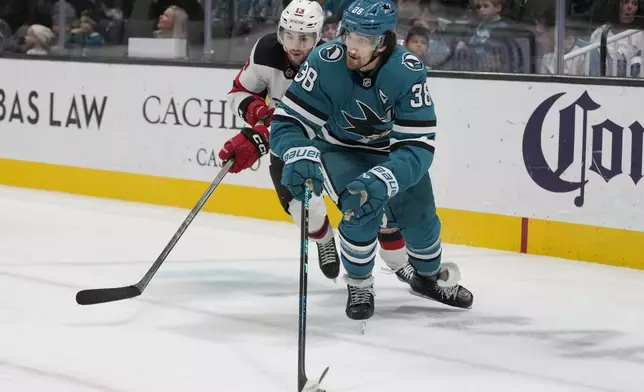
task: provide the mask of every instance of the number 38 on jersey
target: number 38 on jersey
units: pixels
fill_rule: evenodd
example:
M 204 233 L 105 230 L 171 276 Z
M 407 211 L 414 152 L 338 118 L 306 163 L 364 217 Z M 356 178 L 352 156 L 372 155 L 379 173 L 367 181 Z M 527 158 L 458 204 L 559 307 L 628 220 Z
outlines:
M 411 89 L 411 107 L 415 108 L 419 108 L 425 106 L 430 106 L 433 104 L 429 90 L 429 86 L 426 81 L 421 83 L 414 84 Z
M 300 85 L 305 91 L 310 92 L 313 90 L 316 79 L 317 81 L 318 74 L 316 70 L 309 66 L 308 60 L 300 68 L 300 70 L 293 80 Z

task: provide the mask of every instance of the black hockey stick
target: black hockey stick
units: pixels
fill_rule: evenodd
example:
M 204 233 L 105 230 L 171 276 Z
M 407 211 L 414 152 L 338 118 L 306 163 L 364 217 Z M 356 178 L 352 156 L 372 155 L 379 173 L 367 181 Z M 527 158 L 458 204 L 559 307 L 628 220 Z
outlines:
M 183 222 L 172 238 L 151 267 L 140 281 L 134 285 L 112 288 L 91 289 L 79 291 L 76 296 L 76 302 L 81 305 L 88 305 L 115 301 L 137 297 L 142 294 L 148 284 L 195 217 L 202 208 L 228 172 L 235 160 L 231 159 L 225 164 Z
M 298 392 L 324 392 L 324 390 L 318 388 L 329 369 L 328 367 L 324 370 L 317 383 L 310 383 L 306 375 L 305 364 L 306 323 L 307 311 L 308 258 L 309 236 L 308 232 L 309 224 L 309 211 L 312 185 L 310 180 L 306 180 L 304 199 L 302 204 L 301 219 L 301 235 L 299 293 L 299 328 L 298 351 Z

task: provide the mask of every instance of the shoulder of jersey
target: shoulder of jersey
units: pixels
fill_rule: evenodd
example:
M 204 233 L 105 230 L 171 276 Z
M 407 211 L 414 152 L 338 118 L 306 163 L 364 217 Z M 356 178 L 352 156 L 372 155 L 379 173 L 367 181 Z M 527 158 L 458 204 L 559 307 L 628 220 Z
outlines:
M 285 57 L 285 53 L 283 47 L 279 42 L 277 37 L 277 33 L 271 33 L 262 37 L 256 42 L 252 61 L 256 64 L 268 66 L 272 68 L 281 69 L 283 65 Z
M 395 69 L 399 72 L 403 72 L 406 74 L 411 74 L 411 77 L 415 77 L 420 76 L 418 74 L 422 72 L 427 73 L 427 69 L 422 60 L 402 46 L 398 44 L 387 62 L 387 68 L 391 68 L 393 73 Z
M 322 63 L 326 63 L 329 65 L 336 63 L 343 64 L 346 52 L 345 48 L 338 40 L 334 40 L 318 46 L 313 50 L 309 56 L 310 58 L 315 59 L 314 61 L 319 64 Z

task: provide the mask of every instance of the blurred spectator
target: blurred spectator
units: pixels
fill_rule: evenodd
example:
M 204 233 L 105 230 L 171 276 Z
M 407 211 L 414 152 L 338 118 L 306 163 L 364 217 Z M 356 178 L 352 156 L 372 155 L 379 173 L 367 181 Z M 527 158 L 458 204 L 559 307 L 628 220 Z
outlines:
M 393 0 L 398 4 L 399 24 L 399 42 L 418 55 L 429 68 L 470 71 L 554 73 L 555 0 Z M 0 0 L 0 19 L 7 14 L 10 33 L 0 29 L 0 52 L 45 52 L 29 45 L 38 42 L 36 32 L 28 29 L 32 26 L 50 27 L 54 35 L 52 42 L 56 45 L 58 33 L 64 34 L 66 43 L 84 46 L 106 46 L 95 53 L 121 57 L 125 51 L 122 47 L 128 36 L 191 38 L 196 44 L 203 43 L 204 0 L 66 0 L 62 11 L 66 26 L 58 26 L 59 0 Z M 628 29 L 641 30 L 634 34 L 609 45 L 609 72 L 617 72 L 617 76 L 639 74 L 644 37 L 643 0 L 564 0 L 566 4 L 567 33 L 565 39 L 565 53 L 599 41 L 603 27 L 611 26 L 609 37 Z M 284 2 L 272 0 L 212 0 L 213 10 L 205 10 L 213 15 L 213 37 L 243 35 L 255 30 L 272 28 L 266 22 Z M 597 50 L 565 62 L 565 73 L 572 75 L 597 74 L 599 62 Z M 247 55 L 239 43 L 215 38 L 213 51 L 232 61 L 242 61 L 240 57 Z M 340 15 L 331 15 L 324 23 L 322 41 L 335 40 Z M 353 0 L 323 0 L 341 11 Z M 229 5 L 236 9 L 228 16 Z M 142 27 L 134 29 L 137 20 Z M 51 46 L 49 54 L 57 48 Z M 215 16 L 224 16 L 220 21 Z
M 542 64 L 544 56 L 549 53 L 553 53 L 555 49 L 555 8 L 549 8 L 542 13 L 535 21 L 535 26 L 530 29 L 535 36 L 535 42 L 536 46 L 535 51 L 535 60 L 536 70 L 540 70 L 543 69 Z
M 174 6 L 181 9 L 187 16 L 186 20 L 203 22 L 204 18 L 204 10 L 201 0 L 155 0 L 152 5 L 151 10 L 150 19 L 155 19 L 167 11 L 167 9 Z M 217 0 L 213 0 L 214 4 Z M 234 0 L 237 2 L 240 0 Z
M 65 24 L 62 29 L 62 31 L 66 38 L 66 40 L 70 32 L 75 21 L 75 17 L 71 19 L 67 18 L 64 20 Z M 60 33 L 61 33 L 61 29 L 59 25 L 58 24 L 58 19 L 55 15 L 52 21 L 51 28 L 51 30 L 57 38 Z
M 177 6 L 172 5 L 166 9 L 164 13 L 160 17 L 157 25 L 157 29 L 154 33 L 154 37 L 159 38 L 187 38 L 187 27 L 188 15 L 185 10 Z
M 614 0 L 608 9 L 607 18 L 608 22 L 611 26 L 611 30 L 608 35 L 609 38 L 616 34 L 629 29 L 641 30 L 640 31 L 607 45 L 608 53 L 611 58 L 617 60 L 625 60 L 629 62 L 638 55 L 640 49 L 644 43 L 644 36 L 642 30 L 644 20 L 642 17 L 642 10 L 640 9 L 638 0 Z M 600 42 L 602 32 L 607 25 L 603 25 L 598 28 L 591 34 L 590 42 Z
M 589 54 L 582 54 L 564 62 L 564 74 L 568 75 L 583 76 L 589 76 Z M 582 41 L 571 31 L 567 29 L 564 39 L 564 55 L 588 45 Z M 540 72 L 546 74 L 556 74 L 556 61 L 553 47 L 553 52 L 545 54 L 541 62 Z
M 322 33 L 322 40 L 326 42 L 331 41 L 335 39 L 337 35 L 338 24 L 340 20 L 340 18 L 334 15 L 329 17 L 325 19 L 323 26 Z
M 506 28 L 509 25 L 502 19 L 501 14 L 505 0 L 472 0 L 472 2 L 477 11 L 479 19 L 479 23 L 474 30 L 468 42 L 461 41 L 457 44 L 456 49 L 457 51 L 468 50 L 468 45 L 477 46 L 481 46 L 487 42 L 493 35 L 494 30 Z
M 73 21 L 77 19 L 77 10 L 70 2 L 66 1 L 62 6 L 63 8 L 62 12 L 64 13 L 64 19 Z M 61 6 L 61 2 L 57 2 L 52 5 L 51 10 L 51 18 L 54 23 L 58 23 L 58 19 L 60 11 Z
M 420 0 L 397 0 L 397 12 L 399 20 L 399 23 L 410 23 L 411 19 L 418 17 L 422 12 Z
M 27 49 L 26 54 L 31 55 L 49 55 L 51 47 L 54 38 L 54 34 L 51 29 L 42 25 L 35 24 L 30 26 L 25 37 L 25 46 Z
M 412 27 L 408 32 L 404 44 L 405 48 L 420 58 L 427 67 L 428 64 L 429 32 L 426 28 L 422 27 Z
M 77 23 L 79 27 L 72 28 L 69 32 L 66 38 L 66 42 L 85 47 L 94 47 L 104 45 L 104 39 L 96 30 L 98 17 L 94 11 L 89 10 L 85 10 Z
M 428 5 L 423 7 L 420 15 L 411 19 L 412 26 L 422 28 L 427 35 L 427 42 L 428 50 L 423 60 L 426 66 L 433 68 L 445 62 L 452 52 L 452 45 L 451 41 L 445 34 L 446 29 L 452 22 L 446 18 L 447 14 L 446 7 L 437 1 L 433 1 Z

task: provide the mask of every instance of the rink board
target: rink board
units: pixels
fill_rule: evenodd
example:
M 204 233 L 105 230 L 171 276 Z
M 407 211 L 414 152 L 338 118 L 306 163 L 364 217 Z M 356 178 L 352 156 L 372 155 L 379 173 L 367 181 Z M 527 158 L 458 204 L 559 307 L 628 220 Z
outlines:
M 644 192 L 641 182 L 644 129 L 638 121 L 641 89 L 615 86 L 430 78 L 430 85 L 438 119 L 436 156 L 430 172 L 447 242 L 644 269 L 644 204 Z M 226 140 L 237 133 L 244 123 L 227 107 L 226 96 L 237 70 L 223 69 L 0 59 L 4 75 L 49 73 L 59 77 L 42 80 L 34 78 L 0 78 L 0 184 L 191 208 L 221 167 L 216 153 Z M 227 176 L 205 208 L 209 211 L 274 220 L 289 220 L 278 203 L 268 171 L 268 156 L 250 170 Z M 336 225 L 340 215 L 333 205 L 328 207 Z
M 440 208 L 438 212 L 443 224 L 443 240 L 448 243 L 458 244 L 564 258 L 639 269 L 644 269 L 644 264 L 639 246 L 644 240 L 644 233 L 608 228 L 469 211 Z M 207 182 L 144 175 L 11 160 L 0 159 L 0 183 L 22 187 L 147 203 L 187 208 L 192 208 L 208 186 Z M 218 187 L 204 207 L 204 211 L 271 220 L 290 221 L 290 217 L 285 214 L 274 191 L 270 189 L 223 184 Z M 341 216 L 336 207 L 327 198 L 327 207 L 331 220 L 336 228 Z

